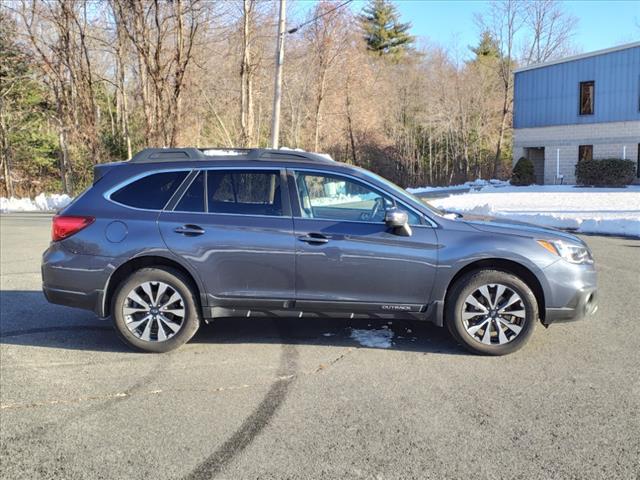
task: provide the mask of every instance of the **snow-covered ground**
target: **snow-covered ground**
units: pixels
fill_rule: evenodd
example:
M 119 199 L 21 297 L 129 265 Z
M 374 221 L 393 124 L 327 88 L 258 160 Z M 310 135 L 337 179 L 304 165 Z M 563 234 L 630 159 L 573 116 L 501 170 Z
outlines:
M 37 196 L 33 200 L 29 198 L 0 197 L 0 212 L 4 213 L 9 212 L 38 212 L 36 211 L 50 212 L 58 210 L 64 207 L 70 203 L 72 198 L 65 194 L 46 194 L 42 193 Z
M 418 195 L 424 193 L 444 191 L 450 190 L 450 191 L 471 189 L 472 190 L 478 190 L 485 187 L 502 187 L 511 185 L 507 181 L 492 179 L 491 180 L 477 179 L 478 180 L 465 182 L 464 184 L 449 186 L 432 187 L 432 186 L 413 188 L 406 188 L 410 193 Z
M 502 183 L 486 185 L 479 189 L 463 194 L 434 199 L 429 202 L 433 205 L 444 210 L 462 213 L 503 217 L 545 226 L 574 230 L 581 233 L 614 234 L 640 237 L 640 186 L 636 185 L 623 188 L 584 188 L 567 185 L 555 185 L 519 187 L 511 186 Z

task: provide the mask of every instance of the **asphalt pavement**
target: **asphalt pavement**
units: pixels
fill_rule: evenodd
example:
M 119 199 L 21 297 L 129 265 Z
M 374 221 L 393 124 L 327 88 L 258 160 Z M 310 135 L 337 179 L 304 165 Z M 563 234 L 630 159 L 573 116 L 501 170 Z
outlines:
M 445 331 L 425 323 L 337 320 L 229 319 L 204 326 L 190 343 L 173 353 L 161 355 L 134 353 L 121 344 L 110 325 L 87 312 L 47 304 L 40 291 L 40 256 L 49 242 L 50 217 L 46 215 L 0 215 L 0 477 L 4 479 L 62 478 L 67 479 L 249 479 L 352 479 L 451 479 L 456 478 L 555 479 L 639 479 L 640 461 L 640 240 L 611 237 L 583 237 L 594 251 L 600 275 L 599 312 L 587 321 L 538 328 L 525 349 L 506 357 L 490 358 L 470 355 L 451 340 Z M 392 348 L 366 348 L 351 338 L 351 329 L 383 330 L 385 326 L 394 333 Z

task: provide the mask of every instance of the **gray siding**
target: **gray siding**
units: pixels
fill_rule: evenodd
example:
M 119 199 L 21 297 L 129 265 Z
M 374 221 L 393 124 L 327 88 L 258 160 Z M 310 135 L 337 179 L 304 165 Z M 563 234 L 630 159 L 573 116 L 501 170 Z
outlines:
M 514 96 L 514 128 L 523 128 L 562 125 L 628 121 L 640 120 L 640 45 L 629 48 L 519 72 L 515 73 Z M 595 80 L 595 102 L 593 115 L 579 115 L 579 82 Z

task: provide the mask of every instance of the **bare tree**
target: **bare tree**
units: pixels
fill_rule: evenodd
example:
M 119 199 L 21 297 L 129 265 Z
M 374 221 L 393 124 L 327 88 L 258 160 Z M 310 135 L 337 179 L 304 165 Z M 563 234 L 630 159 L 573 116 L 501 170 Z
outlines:
M 313 147 L 314 151 L 318 151 L 320 144 L 320 132 L 322 125 L 321 115 L 323 103 L 327 92 L 327 84 L 328 78 L 339 57 L 344 51 L 347 35 L 344 23 L 345 10 L 335 10 L 335 6 L 330 2 L 324 0 L 319 3 L 311 14 L 319 19 L 309 26 L 307 37 L 310 42 L 313 54 L 316 80 L 315 94 Z
M 561 3 L 557 0 L 530 0 L 524 6 L 524 25 L 529 32 L 526 40 L 522 62 L 526 65 L 543 62 L 555 58 L 565 56 L 573 52 L 571 41 L 577 25 L 577 19 L 563 11 Z
M 254 19 L 256 7 L 256 0 L 243 0 L 242 20 L 243 24 L 242 35 L 242 59 L 240 69 L 241 97 L 240 106 L 240 122 L 242 137 L 242 145 L 247 146 L 251 144 L 253 139 L 254 113 L 253 92 L 253 67 L 251 53 Z
M 188 0 L 185 5 L 182 0 L 175 0 L 168 5 L 157 0 L 142 3 L 134 0 L 115 0 L 118 17 L 137 52 L 142 102 L 144 107 L 146 129 L 145 133 L 146 143 L 150 145 L 173 146 L 178 142 L 182 117 L 182 96 L 187 70 L 193 57 L 192 52 L 201 23 L 202 6 L 200 0 Z
M 515 44 L 516 36 L 524 24 L 523 15 L 524 4 L 516 0 L 496 0 L 491 3 L 488 13 L 483 17 L 479 17 L 478 21 L 483 31 L 488 31 L 497 44 L 499 51 L 499 59 L 497 63 L 502 101 L 501 116 L 492 173 L 493 178 L 498 176 L 505 132 L 508 126 L 508 118 L 512 109 L 513 97 L 513 72 L 516 64 L 515 57 Z

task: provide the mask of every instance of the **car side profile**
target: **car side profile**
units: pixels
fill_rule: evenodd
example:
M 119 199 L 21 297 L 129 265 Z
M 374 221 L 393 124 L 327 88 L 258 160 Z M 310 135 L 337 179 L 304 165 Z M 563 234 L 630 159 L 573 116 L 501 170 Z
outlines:
M 521 223 L 441 212 L 388 181 L 364 169 L 334 161 L 323 155 L 291 150 L 243 149 L 229 150 L 145 149 L 128 161 L 96 165 L 93 185 L 53 218 L 52 241 L 42 260 L 43 292 L 50 302 L 91 310 L 100 317 L 111 317 L 117 332 L 127 345 L 144 351 L 166 352 L 186 343 L 203 323 L 222 317 L 292 316 L 297 317 L 379 318 L 423 320 L 447 327 L 456 340 L 472 352 L 491 355 L 507 354 L 521 348 L 531 336 L 538 321 L 544 325 L 581 318 L 597 310 L 597 281 L 592 255 L 584 241 L 570 234 Z

